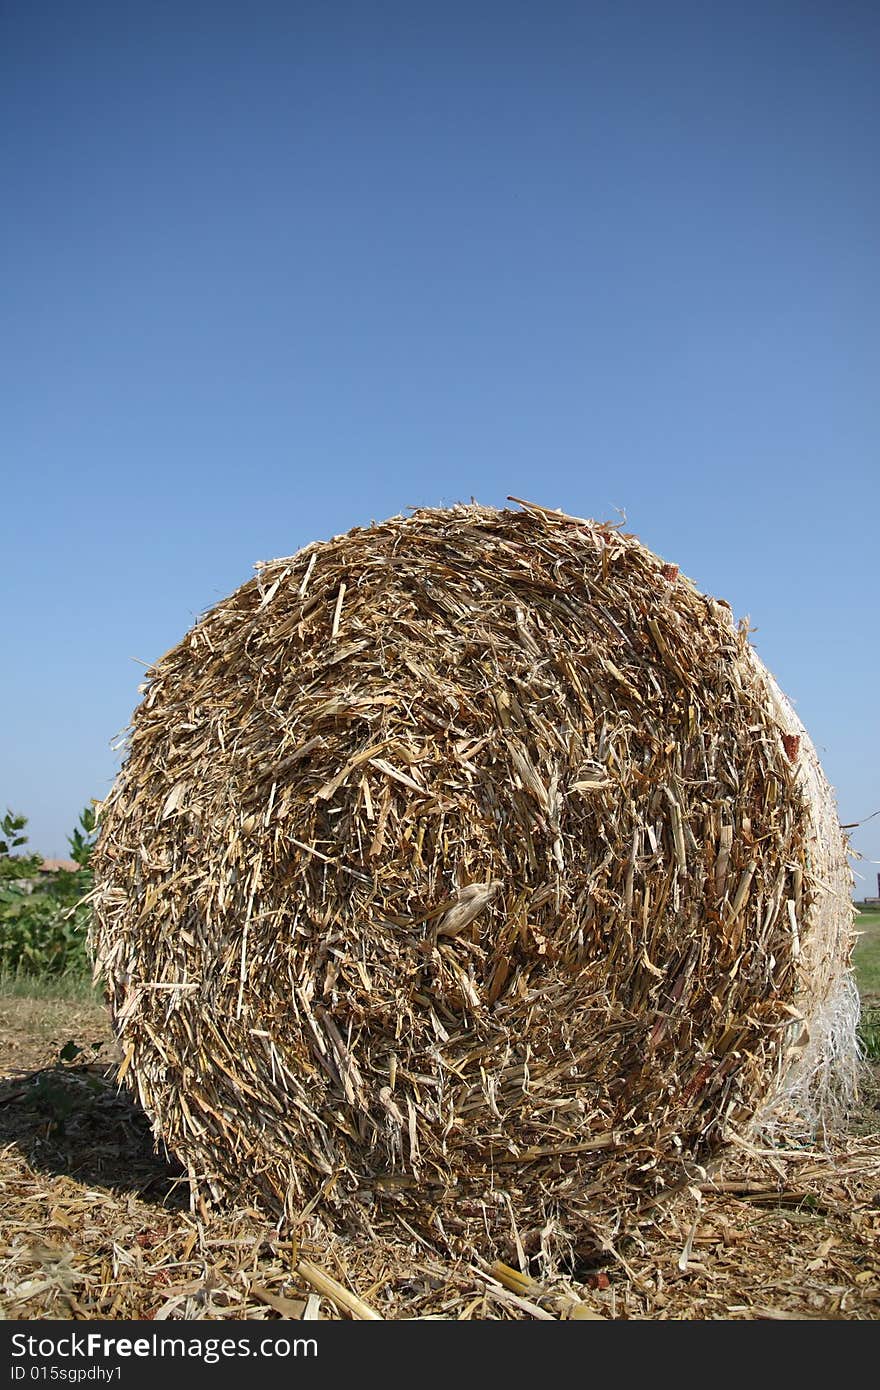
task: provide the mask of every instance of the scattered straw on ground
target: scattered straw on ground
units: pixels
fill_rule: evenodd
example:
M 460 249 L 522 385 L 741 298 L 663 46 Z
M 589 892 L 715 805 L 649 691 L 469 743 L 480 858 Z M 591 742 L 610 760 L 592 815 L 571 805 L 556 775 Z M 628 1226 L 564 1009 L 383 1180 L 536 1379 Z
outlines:
M 880 1143 L 875 1096 L 867 1096 L 861 1123 L 875 1132 L 841 1141 L 831 1152 L 799 1150 L 736 1153 L 708 1182 L 676 1196 L 668 1206 L 645 1215 L 629 1236 L 564 1275 L 537 1281 L 477 1246 L 453 1260 L 414 1235 L 373 1242 L 335 1237 L 316 1228 L 283 1237 L 252 1210 L 215 1213 L 207 1221 L 191 1213 L 182 1175 L 152 1155 L 147 1121 L 94 1060 L 58 1064 L 57 1049 L 83 1022 L 75 1012 L 70 1023 L 18 1047 L 18 1066 L 0 1085 L 0 1315 L 13 1319 L 337 1319 L 341 1318 L 544 1319 L 586 1318 L 663 1319 L 873 1319 L 880 1316 Z M 88 1019 L 88 1035 L 99 1042 L 93 1013 Z M 105 1024 L 101 1051 L 111 1050 Z

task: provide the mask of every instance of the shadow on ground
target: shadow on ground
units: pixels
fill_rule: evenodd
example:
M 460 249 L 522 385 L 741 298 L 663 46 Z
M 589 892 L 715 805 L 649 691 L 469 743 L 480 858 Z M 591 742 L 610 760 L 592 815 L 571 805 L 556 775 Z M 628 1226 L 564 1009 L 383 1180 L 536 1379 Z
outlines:
M 168 1162 L 154 1152 L 149 1122 L 140 1107 L 125 1093 L 118 1091 L 112 1074 L 103 1062 L 92 1061 L 75 1064 L 58 1064 L 9 1076 L 0 1081 L 0 1148 L 12 1144 L 33 1169 L 55 1176 L 65 1175 L 86 1186 L 136 1194 L 176 1209 L 188 1206 L 188 1188 L 181 1168 L 174 1161 Z

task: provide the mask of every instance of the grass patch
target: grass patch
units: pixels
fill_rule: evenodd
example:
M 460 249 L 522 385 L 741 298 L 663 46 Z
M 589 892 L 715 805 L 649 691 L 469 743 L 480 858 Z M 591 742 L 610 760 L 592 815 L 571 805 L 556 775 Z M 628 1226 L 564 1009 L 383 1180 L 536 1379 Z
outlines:
M 20 971 L 0 971 L 0 997 L 11 999 L 25 999 L 102 1004 L 102 994 L 100 988 L 92 985 L 90 974 L 80 971 L 72 971 L 56 976 L 41 975 Z
M 859 935 L 853 954 L 853 962 L 858 988 L 863 1000 L 880 1002 L 880 912 L 859 912 L 855 922 L 855 927 Z
M 862 1015 L 859 1026 L 859 1036 L 866 1058 L 874 1062 L 880 1062 L 880 1006 L 863 1006 Z
M 859 934 L 853 954 L 853 964 L 862 1004 L 862 1012 L 859 1028 L 859 1036 L 866 1058 L 874 1063 L 880 1061 L 880 912 L 859 912 L 854 925 Z

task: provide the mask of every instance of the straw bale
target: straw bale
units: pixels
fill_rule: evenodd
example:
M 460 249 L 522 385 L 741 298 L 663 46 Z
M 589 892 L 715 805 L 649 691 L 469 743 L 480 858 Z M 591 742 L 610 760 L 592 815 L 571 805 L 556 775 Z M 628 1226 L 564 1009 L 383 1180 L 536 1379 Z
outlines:
M 159 1139 L 187 1166 L 195 1203 L 243 1199 L 292 1224 L 319 1217 L 336 1229 L 368 1234 L 388 1219 L 447 1248 L 473 1238 L 522 1262 L 607 1239 L 632 1213 L 705 1176 L 708 1164 L 732 1139 L 771 1125 L 828 1126 L 850 1083 L 855 1054 L 848 869 L 832 795 L 804 728 L 725 606 L 620 529 L 523 503 L 518 511 L 459 506 L 392 518 L 259 566 L 256 577 L 213 608 L 151 670 L 130 730 L 125 762 L 100 815 L 92 946 L 123 1054 L 120 1076 L 136 1091 Z

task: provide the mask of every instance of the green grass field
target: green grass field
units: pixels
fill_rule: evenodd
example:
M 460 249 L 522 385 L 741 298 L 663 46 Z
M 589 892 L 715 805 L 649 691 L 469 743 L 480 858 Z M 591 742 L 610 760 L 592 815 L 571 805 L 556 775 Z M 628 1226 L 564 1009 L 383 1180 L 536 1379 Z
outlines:
M 860 934 L 854 952 L 854 964 L 859 990 L 863 1000 L 869 1000 L 874 1003 L 880 1003 L 880 912 L 860 912 L 855 923 L 856 931 Z
M 86 1003 L 101 1003 L 101 990 L 92 985 L 91 976 L 83 971 L 72 971 L 56 976 L 43 976 L 25 972 L 0 971 L 0 999 L 24 999 Z

